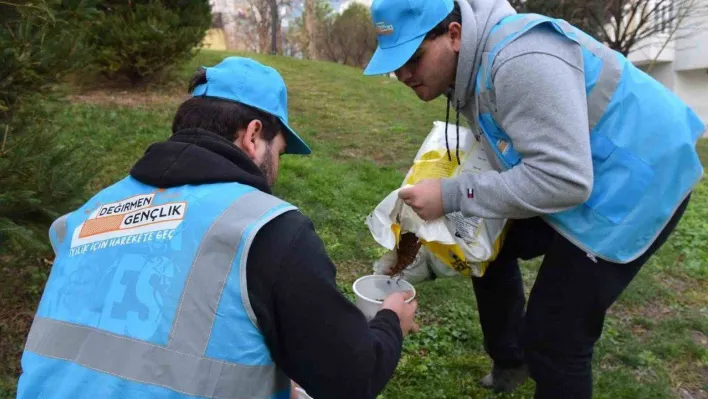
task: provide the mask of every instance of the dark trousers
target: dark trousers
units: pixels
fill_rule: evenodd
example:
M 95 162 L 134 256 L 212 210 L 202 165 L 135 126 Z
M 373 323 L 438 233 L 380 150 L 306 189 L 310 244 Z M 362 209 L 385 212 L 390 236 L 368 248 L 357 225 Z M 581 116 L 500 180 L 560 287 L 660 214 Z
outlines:
M 687 198 L 652 246 L 645 254 L 629 264 L 617 264 L 599 260 L 595 263 L 580 249 L 558 234 L 540 218 L 513 220 L 501 252 L 482 278 L 473 278 L 486 351 L 498 367 L 514 367 L 526 363 L 535 382 L 537 399 L 591 398 L 592 392 L 591 362 L 595 343 L 601 335 L 606 311 L 617 299 L 648 259 L 667 239 L 684 213 L 689 198 Z M 522 277 L 517 259 L 528 260 L 545 254 L 545 256 L 530 294 L 526 311 Z

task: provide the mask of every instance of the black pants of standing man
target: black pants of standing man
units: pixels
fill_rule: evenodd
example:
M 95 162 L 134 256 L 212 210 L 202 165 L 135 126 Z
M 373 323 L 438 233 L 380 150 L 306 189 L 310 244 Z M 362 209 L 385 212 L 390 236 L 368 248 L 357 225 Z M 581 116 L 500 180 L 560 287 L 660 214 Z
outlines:
M 597 259 L 597 264 L 583 251 L 558 234 L 540 218 L 513 220 L 501 252 L 482 278 L 472 278 L 485 342 L 485 348 L 497 367 L 514 368 L 526 363 L 532 377 L 537 383 L 535 399 L 584 399 L 592 397 L 592 381 L 591 366 L 594 344 L 601 335 L 606 311 L 618 298 L 649 258 L 667 239 L 681 218 L 688 202 L 687 198 L 649 250 L 630 264 L 615 264 Z M 528 260 L 545 254 L 525 310 L 525 299 L 518 259 Z

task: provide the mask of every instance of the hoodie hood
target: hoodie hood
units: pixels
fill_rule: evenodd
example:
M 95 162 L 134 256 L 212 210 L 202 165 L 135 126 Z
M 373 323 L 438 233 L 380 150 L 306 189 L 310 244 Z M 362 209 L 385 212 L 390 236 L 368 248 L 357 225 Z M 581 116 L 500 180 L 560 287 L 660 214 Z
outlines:
M 461 48 L 458 58 L 455 87 L 447 90 L 445 94 L 447 98 L 447 105 L 445 131 L 446 146 L 448 159 L 452 161 L 447 128 L 450 121 L 450 107 L 452 102 L 455 112 L 456 137 L 455 154 L 456 162 L 460 165 L 459 146 L 459 115 L 462 109 L 466 110 L 465 114 L 471 126 L 475 124 L 473 116 L 476 112 L 477 105 L 474 93 L 475 89 L 475 78 L 482 60 L 482 55 L 492 28 L 505 17 L 516 14 L 516 12 L 507 0 L 455 0 L 460 7 L 462 26 Z M 478 141 L 481 139 L 475 134 Z
M 468 101 L 474 101 L 475 77 L 479 68 L 487 39 L 492 28 L 505 17 L 516 14 L 516 12 L 507 0 L 456 0 L 461 9 L 462 31 L 462 38 L 456 74 L 455 88 L 450 95 L 457 110 L 466 106 Z
M 231 142 L 217 134 L 201 129 L 185 129 L 175 133 L 166 141 L 153 144 L 147 149 L 143 157 L 139 159 L 130 172 L 131 176 L 142 183 L 161 188 L 166 188 L 190 184 L 194 185 L 214 183 L 235 182 L 251 186 L 266 193 L 272 193 L 265 177 L 256 164 L 241 150 Z

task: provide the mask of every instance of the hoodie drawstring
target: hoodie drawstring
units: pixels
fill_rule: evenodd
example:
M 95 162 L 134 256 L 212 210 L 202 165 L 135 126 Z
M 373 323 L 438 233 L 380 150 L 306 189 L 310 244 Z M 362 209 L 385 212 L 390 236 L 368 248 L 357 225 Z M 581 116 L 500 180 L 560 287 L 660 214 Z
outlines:
M 459 108 L 459 100 L 457 100 L 455 108 L 456 114 L 456 159 L 459 166 L 461 164 L 459 154 L 459 113 L 460 115 Z M 449 162 L 451 161 L 451 157 L 448 139 L 448 135 L 447 131 L 450 117 L 449 118 L 451 101 L 448 97 L 446 112 L 445 135 L 446 148 Z
M 459 119 L 460 115 L 459 108 L 459 100 L 457 100 L 455 109 L 456 111 L 456 143 L 457 141 L 456 150 L 456 156 L 458 165 L 460 165 L 459 146 L 459 137 L 460 139 L 459 132 Z
M 447 104 L 446 113 L 445 134 L 445 140 L 448 158 L 449 161 L 451 161 L 450 148 L 449 150 L 448 136 L 447 132 L 449 121 L 450 105 L 451 101 L 448 97 Z

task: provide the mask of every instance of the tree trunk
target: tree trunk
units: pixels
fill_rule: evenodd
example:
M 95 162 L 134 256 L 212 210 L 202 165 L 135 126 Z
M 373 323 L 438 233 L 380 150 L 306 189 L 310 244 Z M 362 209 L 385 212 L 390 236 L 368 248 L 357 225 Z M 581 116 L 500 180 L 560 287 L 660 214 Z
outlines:
M 310 59 L 317 59 L 318 57 L 316 42 L 317 35 L 316 34 L 316 9 L 315 0 L 305 0 L 305 27 L 307 32 L 308 40 L 308 55 Z
M 277 42 L 278 38 L 279 18 L 277 0 L 271 0 L 270 4 L 271 12 L 271 53 L 274 55 L 278 53 L 278 49 Z

